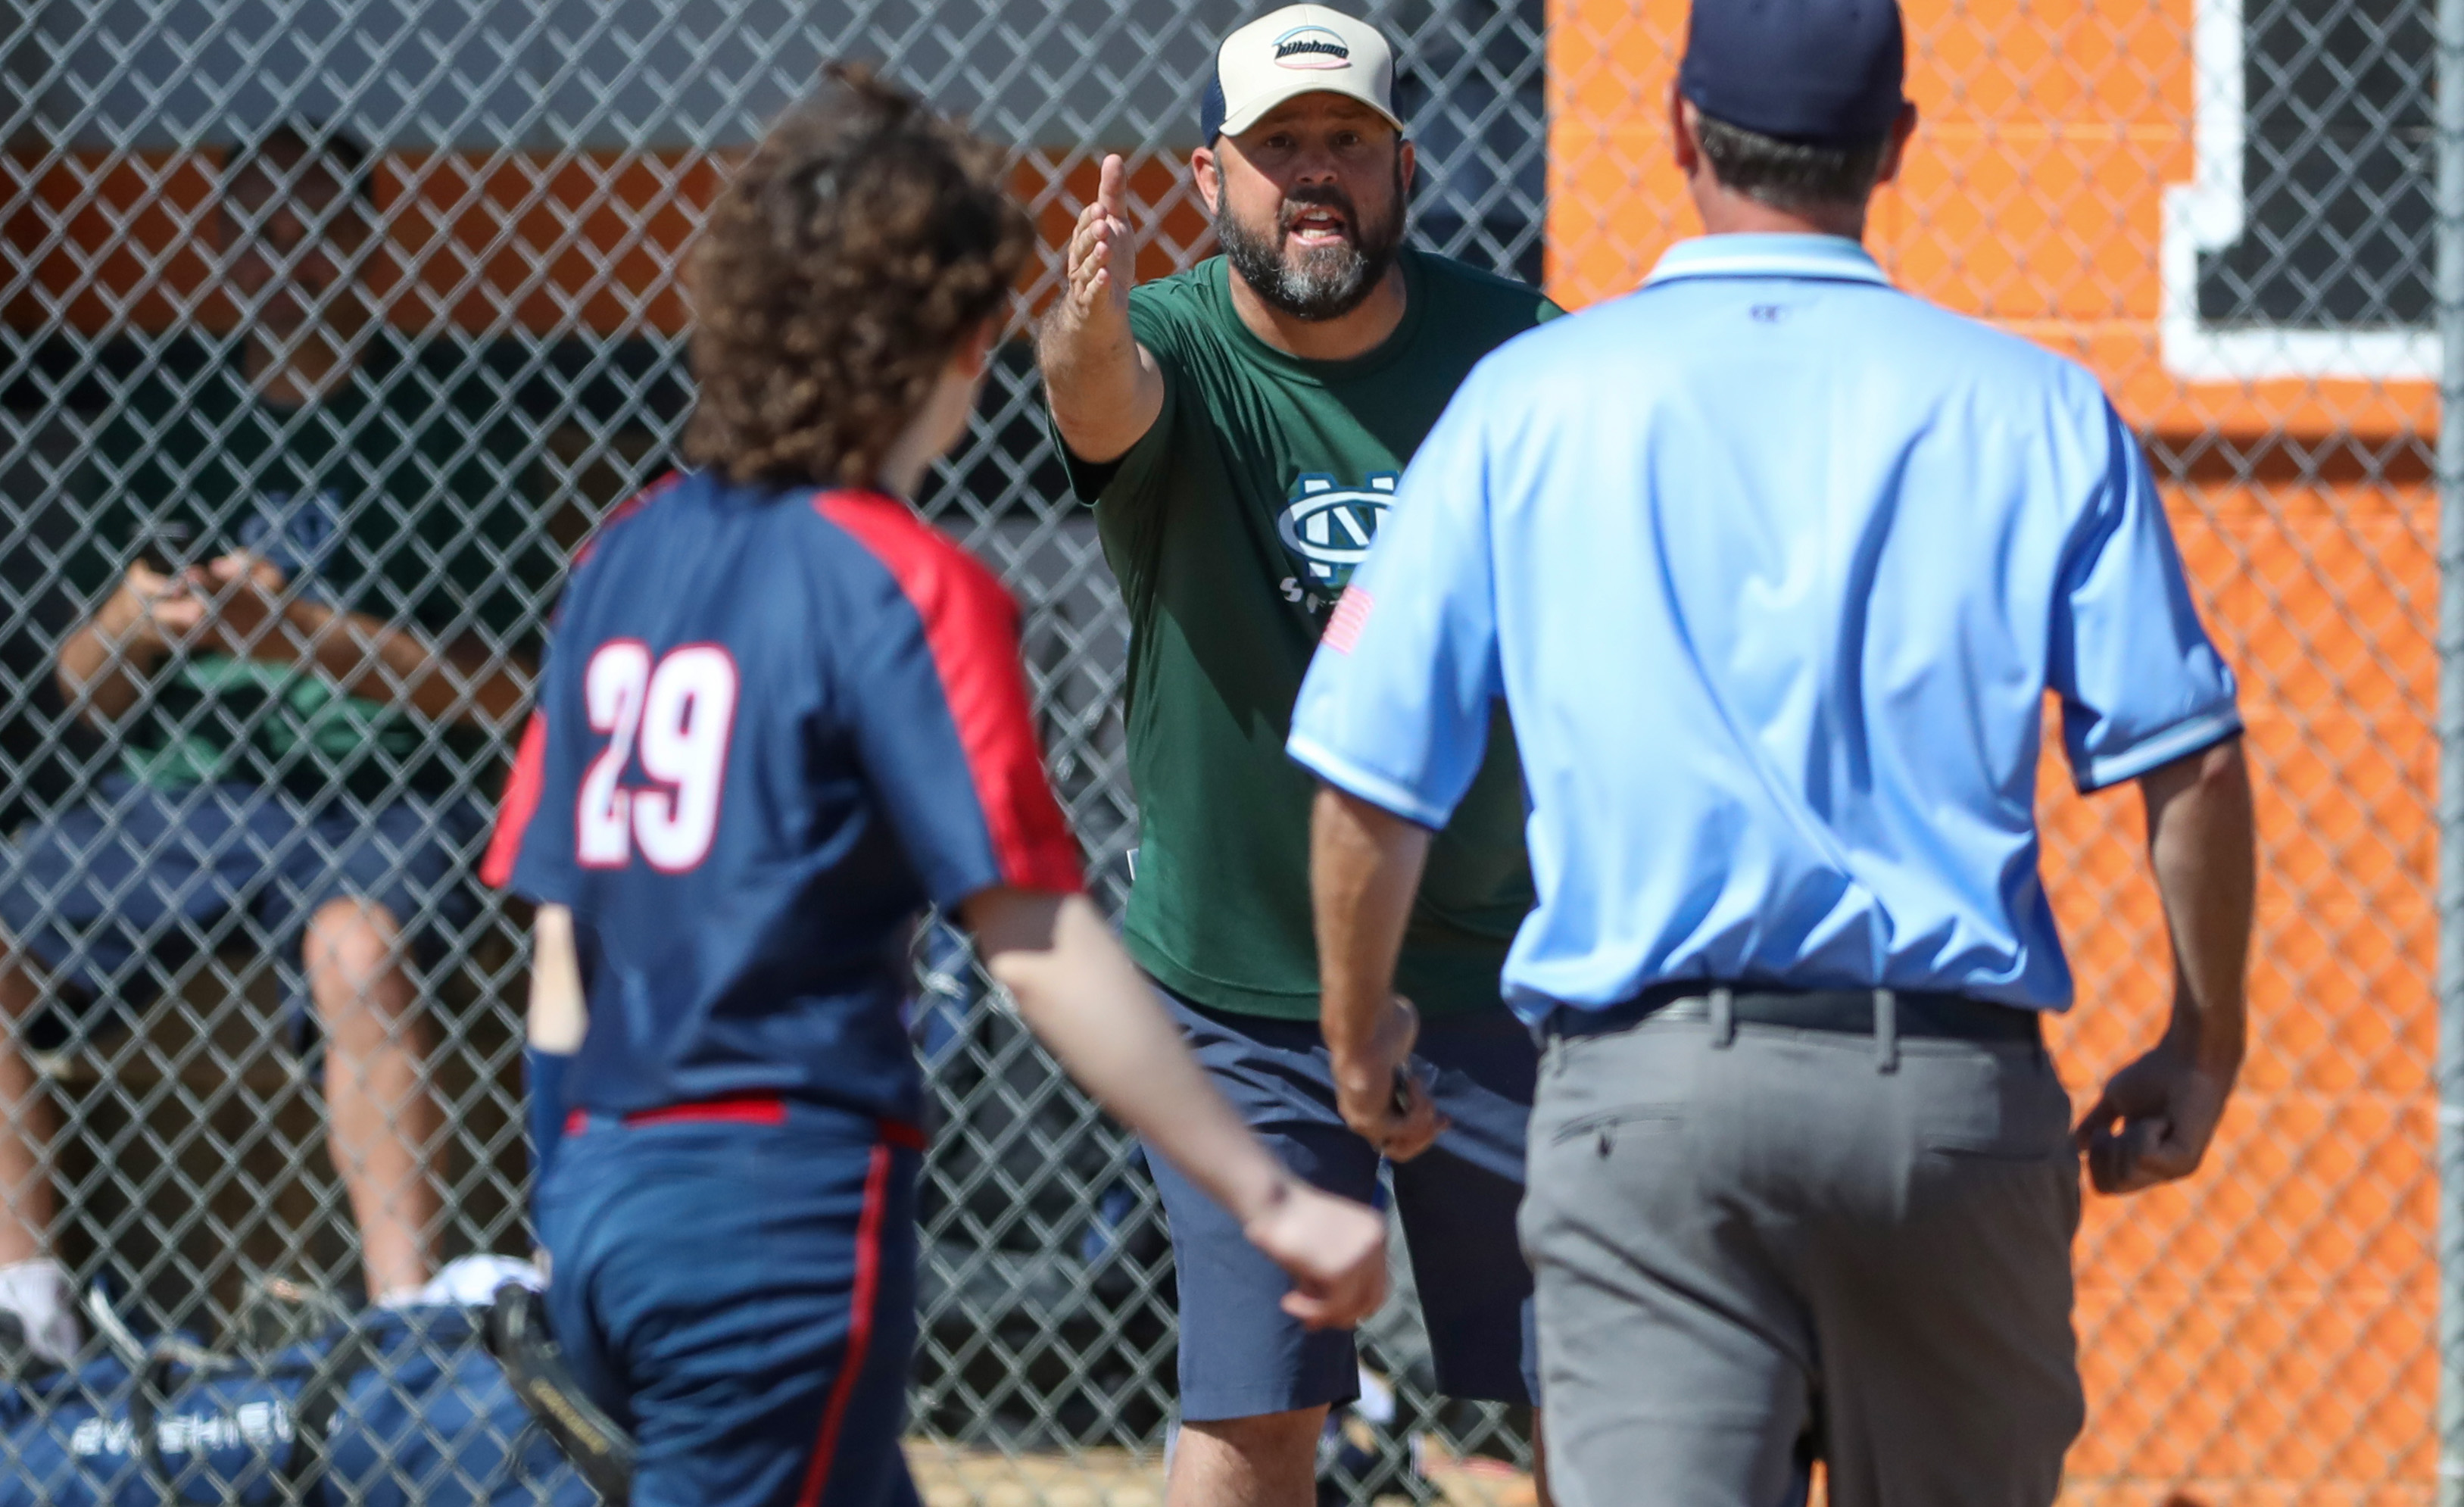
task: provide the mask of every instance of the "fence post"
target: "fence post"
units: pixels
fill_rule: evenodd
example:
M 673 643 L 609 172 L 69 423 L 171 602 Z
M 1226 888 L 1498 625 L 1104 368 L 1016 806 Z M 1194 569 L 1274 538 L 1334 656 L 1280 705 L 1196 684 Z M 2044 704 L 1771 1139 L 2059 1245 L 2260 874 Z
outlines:
M 2437 1113 L 2439 1306 L 2438 1500 L 2440 1507 L 2464 1507 L 2464 0 L 2439 0 L 2437 14 L 2436 195 L 2436 306 L 2441 356 L 2436 465 L 2440 499 L 2439 787 Z

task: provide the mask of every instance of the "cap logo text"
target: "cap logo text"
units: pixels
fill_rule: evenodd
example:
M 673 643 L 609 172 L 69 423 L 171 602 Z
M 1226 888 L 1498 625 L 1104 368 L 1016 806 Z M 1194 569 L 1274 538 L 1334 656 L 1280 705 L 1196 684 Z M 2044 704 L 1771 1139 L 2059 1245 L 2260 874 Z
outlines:
M 1339 34 L 1326 27 L 1311 25 L 1295 28 L 1277 37 L 1274 44 L 1274 60 L 1278 66 L 1294 69 L 1324 70 L 1349 69 L 1350 65 L 1350 49 Z

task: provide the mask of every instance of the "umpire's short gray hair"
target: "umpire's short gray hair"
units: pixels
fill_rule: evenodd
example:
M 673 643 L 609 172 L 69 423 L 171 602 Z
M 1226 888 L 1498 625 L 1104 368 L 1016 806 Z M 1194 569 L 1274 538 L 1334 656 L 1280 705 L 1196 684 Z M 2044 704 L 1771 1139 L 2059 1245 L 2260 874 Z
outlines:
M 1731 190 L 1784 211 L 1861 207 L 1873 189 L 1889 139 L 1887 134 L 1840 144 L 1800 142 L 1763 134 L 1713 118 L 1697 107 L 1694 113 L 1696 137 L 1719 183 Z

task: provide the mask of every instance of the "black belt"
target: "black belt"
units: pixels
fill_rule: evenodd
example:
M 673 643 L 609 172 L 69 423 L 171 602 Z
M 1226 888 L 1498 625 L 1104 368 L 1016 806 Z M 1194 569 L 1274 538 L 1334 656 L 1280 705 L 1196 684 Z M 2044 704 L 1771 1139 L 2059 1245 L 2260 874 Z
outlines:
M 1725 993 L 1730 1022 L 1850 1034 L 1876 1035 L 1883 1000 L 1888 1000 L 1896 1038 L 2032 1043 L 2041 1042 L 2039 1013 L 2034 1010 L 1947 992 L 1868 989 L 1790 989 L 1762 985 L 1725 985 L 1705 981 L 1678 981 L 1654 986 L 1633 999 L 1593 1011 L 1561 1006 L 1549 1016 L 1544 1030 L 1551 1036 L 1581 1037 L 1619 1032 L 1647 1020 L 1717 1020 L 1717 994 Z

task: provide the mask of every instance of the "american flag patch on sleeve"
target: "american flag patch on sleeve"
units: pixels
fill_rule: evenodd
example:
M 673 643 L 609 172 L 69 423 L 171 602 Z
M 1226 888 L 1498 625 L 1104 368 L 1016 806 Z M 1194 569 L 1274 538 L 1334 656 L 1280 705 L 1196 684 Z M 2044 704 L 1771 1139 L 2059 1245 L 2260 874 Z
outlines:
M 1372 597 L 1358 586 L 1347 588 L 1335 606 L 1323 636 L 1323 643 L 1347 654 L 1354 649 L 1374 603 Z

